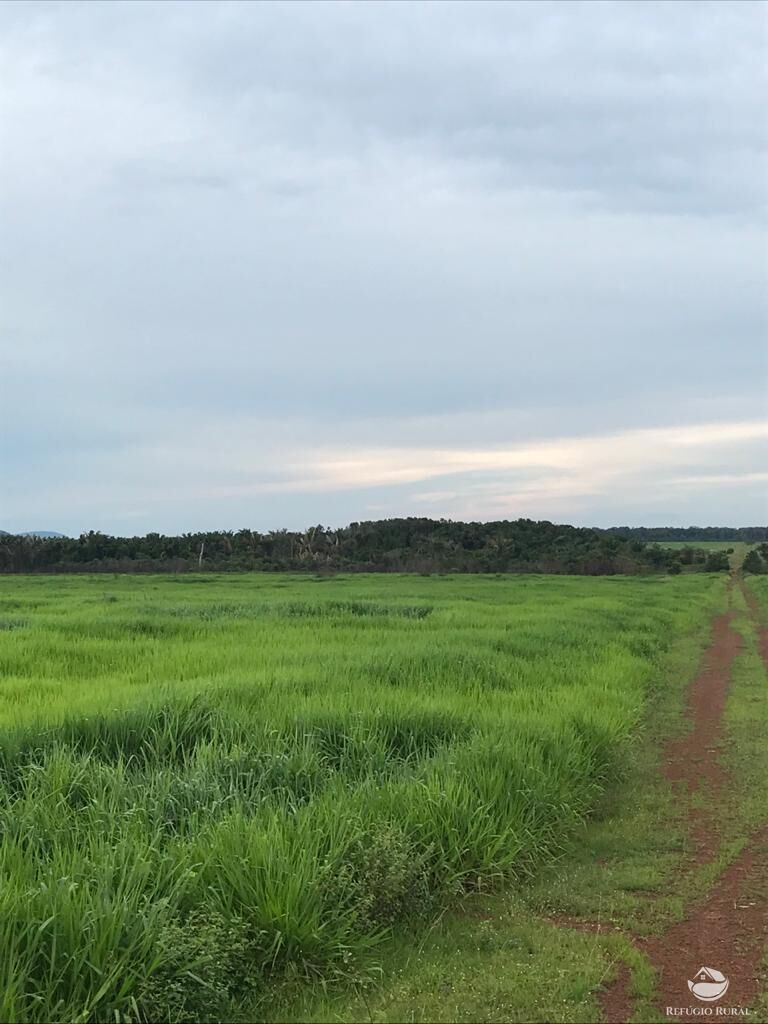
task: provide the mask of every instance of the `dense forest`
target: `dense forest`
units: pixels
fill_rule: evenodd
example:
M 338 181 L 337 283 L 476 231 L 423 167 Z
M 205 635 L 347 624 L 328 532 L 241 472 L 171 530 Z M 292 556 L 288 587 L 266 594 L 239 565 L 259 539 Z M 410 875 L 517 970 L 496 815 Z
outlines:
M 404 572 L 535 572 L 591 575 L 694 571 L 728 571 L 728 560 L 725 552 L 688 548 L 681 552 L 666 549 L 633 529 L 598 530 L 524 519 L 486 523 L 414 518 L 403 518 L 357 523 L 335 530 L 318 525 L 304 531 L 279 530 L 262 533 L 247 529 L 166 536 L 156 533 L 124 539 L 89 530 L 77 538 L 0 534 L 0 573 L 21 573 L 241 571 L 245 570 L 334 572 L 345 571 Z

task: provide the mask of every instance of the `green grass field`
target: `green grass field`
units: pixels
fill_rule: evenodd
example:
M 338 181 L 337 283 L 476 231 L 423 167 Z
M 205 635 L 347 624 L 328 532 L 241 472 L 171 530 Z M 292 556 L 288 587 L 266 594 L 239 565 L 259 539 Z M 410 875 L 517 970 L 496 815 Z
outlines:
M 607 784 L 626 769 L 629 747 L 669 649 L 701 628 L 723 595 L 724 579 L 699 574 L 672 578 L 442 577 L 357 576 L 328 578 L 253 576 L 0 578 L 0 1019 L 4 1021 L 249 1020 L 285 980 L 353 982 L 372 970 L 393 929 L 418 927 L 466 892 L 491 889 L 503 880 L 522 886 L 566 847 Z
M 678 549 L 689 547 L 710 551 L 715 550 L 722 550 L 735 549 L 739 547 L 745 547 L 747 548 L 752 546 L 740 541 L 700 541 L 661 541 L 657 542 L 659 546 L 667 548 Z

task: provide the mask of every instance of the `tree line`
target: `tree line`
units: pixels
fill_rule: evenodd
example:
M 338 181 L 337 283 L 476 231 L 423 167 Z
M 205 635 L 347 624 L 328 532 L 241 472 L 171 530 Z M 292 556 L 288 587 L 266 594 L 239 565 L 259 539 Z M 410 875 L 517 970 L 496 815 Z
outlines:
M 634 535 L 624 536 L 620 529 L 601 530 L 523 519 L 482 523 L 409 517 L 354 523 L 337 530 L 318 525 L 303 531 L 276 530 L 263 533 L 249 529 L 187 533 L 175 537 L 153 532 L 137 537 L 118 537 L 91 530 L 76 538 L 0 535 L 0 573 L 29 573 L 242 571 L 385 572 L 529 572 L 593 575 L 657 573 L 689 571 L 728 571 L 728 559 L 724 552 L 707 552 L 693 547 L 681 553 Z

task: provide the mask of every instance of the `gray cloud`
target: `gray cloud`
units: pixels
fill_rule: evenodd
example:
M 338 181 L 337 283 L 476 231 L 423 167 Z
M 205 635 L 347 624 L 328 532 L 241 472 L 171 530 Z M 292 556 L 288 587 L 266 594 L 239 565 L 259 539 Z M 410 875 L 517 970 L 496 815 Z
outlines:
M 306 467 L 329 450 L 363 447 L 374 466 L 382 450 L 435 449 L 489 450 L 552 438 L 610 438 L 643 428 L 754 421 L 766 415 L 766 271 L 765 5 L 748 3 L 536 3 L 509 4 L 238 4 L 216 3 L 5 4 L 0 10 L 0 250 L 1 440 L 0 528 L 109 529 L 278 524 L 362 518 L 368 509 L 491 517 L 515 509 L 515 486 L 526 514 L 581 521 L 662 516 L 742 522 L 766 517 L 765 487 L 741 462 L 756 452 L 735 442 L 726 457 L 703 446 L 685 472 L 643 458 L 621 493 L 605 482 L 584 496 L 555 483 L 531 489 L 520 478 L 468 476 L 405 488 L 387 479 L 340 491 L 330 478 L 319 491 Z M 185 489 L 168 466 L 185 466 L 195 482 L 193 507 L 175 499 Z M 649 507 L 643 492 L 663 478 L 662 509 Z M 268 487 L 288 475 L 291 489 L 279 495 Z

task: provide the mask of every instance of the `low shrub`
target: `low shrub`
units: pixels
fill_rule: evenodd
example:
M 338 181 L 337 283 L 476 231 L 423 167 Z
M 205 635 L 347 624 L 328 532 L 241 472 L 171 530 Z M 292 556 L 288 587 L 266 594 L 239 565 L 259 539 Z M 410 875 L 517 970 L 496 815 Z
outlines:
M 355 840 L 348 853 L 348 858 L 327 886 L 328 904 L 342 906 L 352 915 L 358 928 L 364 932 L 376 932 L 389 927 L 401 918 L 422 916 L 435 902 L 439 894 L 430 887 L 427 852 L 418 850 L 401 827 L 393 823 L 382 822 L 377 828 L 362 832 Z
M 208 909 L 194 911 L 185 919 L 174 919 L 163 928 L 159 935 L 158 954 L 163 963 L 140 985 L 134 998 L 142 1019 L 149 1024 L 161 1024 L 191 1021 L 207 1024 L 232 1019 L 239 1002 L 254 995 L 262 981 L 253 956 L 256 937 L 245 922 L 237 918 L 226 919 L 221 913 Z

